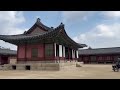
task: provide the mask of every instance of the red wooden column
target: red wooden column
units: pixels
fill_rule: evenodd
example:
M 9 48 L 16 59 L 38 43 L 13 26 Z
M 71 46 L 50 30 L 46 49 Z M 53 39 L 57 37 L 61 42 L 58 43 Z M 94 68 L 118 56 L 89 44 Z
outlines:
M 84 62 L 83 57 L 82 55 L 81 57 L 81 61 Z
M 112 61 L 114 64 L 114 55 L 112 55 Z
M 68 60 L 70 60 L 70 50 L 68 46 Z
M 74 62 L 75 58 L 74 60 L 75 56 L 75 51 L 76 50 L 72 49 L 72 59 Z M 79 58 L 79 55 L 78 56 Z
M 55 52 L 56 54 L 55 49 L 56 46 L 55 45 L 57 44 L 53 43 L 53 59 L 55 62 Z
M 65 63 L 65 47 L 66 46 L 62 45 L 62 58 Z
M 64 46 L 62 44 L 62 58 L 65 63 L 64 56 Z
M 90 64 L 91 63 L 90 56 L 89 54 L 88 56 L 88 63 Z
M 19 44 L 17 47 L 17 62 L 18 64 L 18 60 L 19 50 Z
M 0 66 L 2 64 L 1 55 L 0 56 Z
M 77 60 L 77 50 L 75 50 L 75 63 Z
M 73 60 L 73 49 L 71 49 L 72 53 L 71 51 L 72 55 L 71 58 L 72 56 L 72 62 Z
M 66 57 L 65 46 L 64 47 L 64 61 L 66 61 Z
M 26 54 L 27 48 L 27 44 L 25 42 L 25 63 L 27 61 Z
M 76 63 L 76 50 L 74 50 L 74 57 Z
M 96 64 L 98 61 L 98 57 L 100 57 L 96 55 Z
M 45 43 L 43 43 L 43 54 L 44 52 L 43 58 L 45 61 Z

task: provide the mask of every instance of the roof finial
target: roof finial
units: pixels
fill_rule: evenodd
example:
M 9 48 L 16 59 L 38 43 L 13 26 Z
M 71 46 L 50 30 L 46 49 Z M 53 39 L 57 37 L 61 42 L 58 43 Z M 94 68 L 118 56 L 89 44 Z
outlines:
M 61 22 L 60 26 L 64 27 L 64 24 Z
M 55 27 L 50 27 L 53 29 Z
M 61 26 L 63 24 L 61 21 Z
M 40 22 L 40 18 L 37 18 L 37 22 Z

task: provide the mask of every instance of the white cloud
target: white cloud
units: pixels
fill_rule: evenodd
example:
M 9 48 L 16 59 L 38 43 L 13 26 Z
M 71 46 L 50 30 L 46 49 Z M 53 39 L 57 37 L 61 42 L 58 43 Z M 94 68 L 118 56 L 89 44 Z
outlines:
M 80 35 L 73 38 L 73 40 L 74 40 L 79 43 L 84 42 L 86 39 L 86 34 L 80 34 Z
M 120 25 L 119 23 L 116 23 L 108 25 L 106 24 L 102 24 L 98 25 L 94 28 L 90 30 L 90 31 L 79 35 L 73 38 L 76 42 L 80 43 L 84 43 L 88 45 L 89 46 L 93 47 L 94 48 L 109 47 L 119 47 L 120 45 Z
M 26 21 L 25 20 L 25 19 L 23 15 L 23 12 L 11 11 L 0 11 L 0 30 L 2 30 L 0 33 L 1 34 L 9 34 L 9 35 L 13 33 L 14 34 L 18 34 L 23 32 L 23 29 L 18 28 L 18 25 Z
M 85 43 L 93 47 L 109 47 L 120 46 L 120 26 L 119 21 L 117 21 L 120 17 L 120 11 L 64 11 L 63 13 L 62 11 L 63 20 L 66 24 L 66 22 L 70 24 L 72 22 L 74 24 L 81 20 L 81 21 L 88 20 L 89 20 L 90 16 L 94 16 L 99 18 L 100 16 L 101 21 L 108 20 L 108 22 L 107 23 L 103 22 L 103 24 L 101 24 L 98 22 L 97 21 L 98 25 L 93 28 L 87 32 L 81 34 L 73 38 L 76 42 L 83 43 Z M 108 23 L 110 24 L 107 24 Z M 87 25 L 86 26 L 87 28 Z
M 106 37 L 114 37 L 115 33 L 113 32 L 114 28 L 113 27 L 102 24 L 97 26 L 96 25 L 95 31 L 96 29 L 96 34 L 97 36 Z M 119 26 L 118 24 L 117 28 Z
M 23 33 L 25 29 L 22 29 L 18 27 L 18 26 L 24 22 L 25 22 L 25 19 L 23 15 L 23 12 L 19 11 L 0 11 L 0 28 L 1 32 L 0 30 L 0 35 L 10 35 L 19 34 Z M 7 48 L 10 48 L 15 50 L 18 48 L 16 46 L 8 43 L 3 42 L 5 41 L 0 41 L 0 46 Z
M 72 22 L 82 20 L 87 20 L 87 17 L 94 13 L 94 11 L 64 11 L 62 12 L 63 22 Z
M 114 19 L 118 20 L 116 19 L 120 18 L 120 11 L 64 11 L 62 12 L 63 22 L 67 23 L 65 22 L 70 22 L 68 23 L 72 22 L 75 23 L 77 21 L 84 21 L 89 19 L 87 18 L 93 15 L 99 14 L 105 18 L 103 19 L 113 20 Z
M 120 11 L 102 11 L 101 15 L 102 15 L 108 18 L 115 18 L 113 19 L 117 18 L 120 18 Z

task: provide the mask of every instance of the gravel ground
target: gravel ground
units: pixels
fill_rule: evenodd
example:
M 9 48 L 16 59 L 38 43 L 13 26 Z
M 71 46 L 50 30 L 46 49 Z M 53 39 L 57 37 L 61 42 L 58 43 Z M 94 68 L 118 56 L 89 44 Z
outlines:
M 82 67 L 75 67 L 74 65 L 68 66 L 61 67 L 63 68 L 59 71 L 23 71 L 25 70 L 21 71 L 16 70 L 14 71 L 4 71 L 0 70 L 0 79 L 120 79 L 120 72 L 113 72 L 112 69 L 112 65 L 100 65 L 86 64 L 84 65 L 83 63 Z

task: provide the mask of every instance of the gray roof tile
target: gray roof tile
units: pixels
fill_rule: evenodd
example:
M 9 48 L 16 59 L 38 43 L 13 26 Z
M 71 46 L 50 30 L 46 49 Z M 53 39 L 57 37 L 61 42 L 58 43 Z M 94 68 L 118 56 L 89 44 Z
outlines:
M 78 51 L 79 55 L 89 55 L 102 54 L 112 54 L 119 53 L 120 55 L 120 47 L 113 47 L 109 48 L 104 48 L 90 49 L 83 49 Z
M 62 22 L 58 27 L 54 28 L 50 28 L 41 23 L 39 18 L 38 18 L 36 23 L 27 31 L 22 34 L 14 35 L 0 35 L 0 40 L 1 40 L 17 45 L 19 42 L 19 44 L 24 43 L 28 41 L 34 40 L 32 41 L 40 40 L 38 41 L 46 39 L 53 37 L 57 38 L 56 37 L 56 36 L 60 36 L 61 34 L 65 36 L 66 40 L 67 41 L 75 45 L 76 46 L 82 48 L 80 47 L 85 47 L 85 44 L 79 44 L 72 40 L 67 34 L 64 29 L 64 25 Z M 34 29 L 35 28 L 38 27 L 43 28 L 43 30 L 47 31 L 44 33 L 39 32 L 38 34 L 30 34 Z M 64 33 L 61 32 L 62 30 L 63 32 Z
M 8 49 L 4 49 L 0 48 L 0 55 L 17 55 L 17 51 Z

